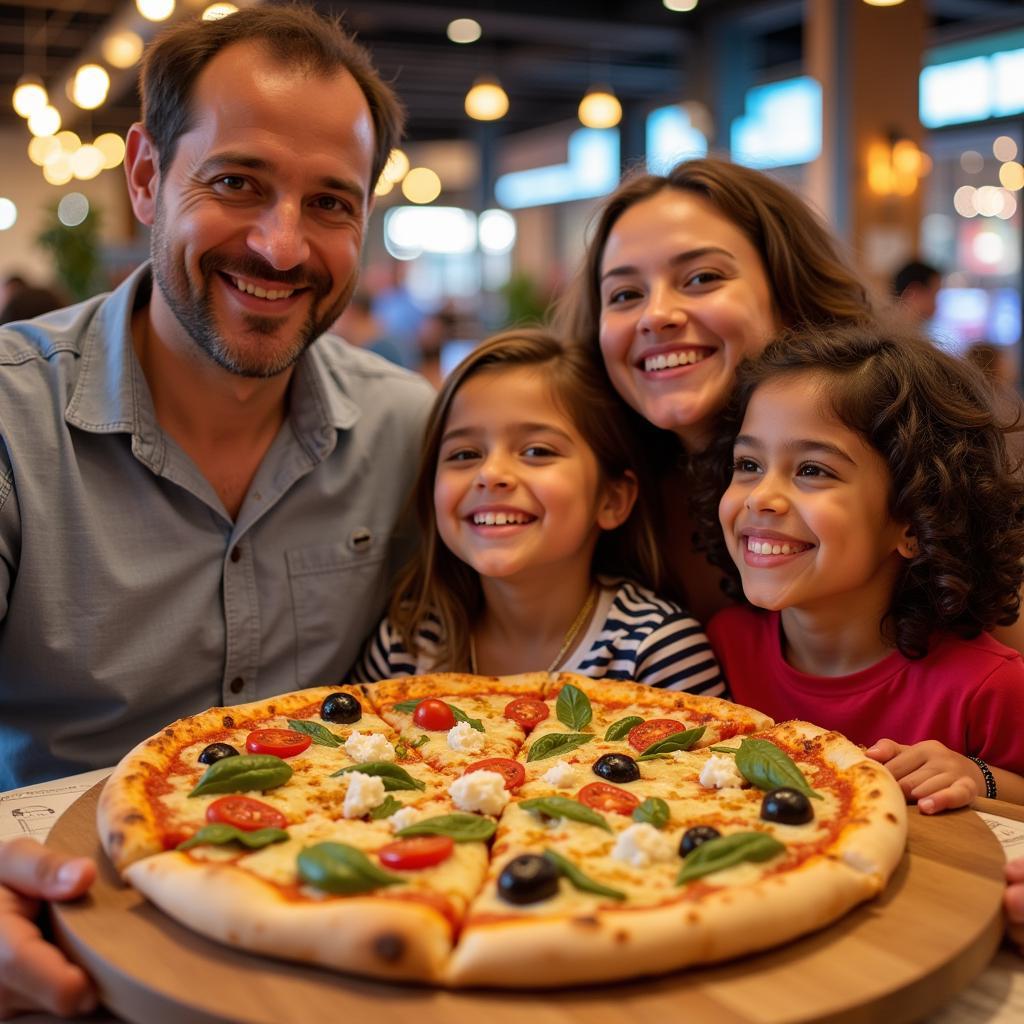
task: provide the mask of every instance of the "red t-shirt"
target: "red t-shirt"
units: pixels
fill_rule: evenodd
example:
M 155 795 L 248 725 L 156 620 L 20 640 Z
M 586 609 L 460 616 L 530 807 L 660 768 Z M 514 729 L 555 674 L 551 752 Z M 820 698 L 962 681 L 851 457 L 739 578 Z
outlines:
M 1024 662 L 1019 654 L 984 633 L 970 641 L 948 634 L 934 638 L 929 655 L 919 660 L 908 659 L 896 651 L 869 668 L 846 676 L 820 677 L 800 672 L 786 663 L 782 651 L 779 613 L 734 606 L 716 614 L 706 632 L 737 703 L 754 707 L 778 721 L 798 718 L 842 733 L 856 743 L 868 746 L 885 736 L 906 745 L 933 738 L 958 753 L 974 755 L 1000 768 L 1024 775 Z

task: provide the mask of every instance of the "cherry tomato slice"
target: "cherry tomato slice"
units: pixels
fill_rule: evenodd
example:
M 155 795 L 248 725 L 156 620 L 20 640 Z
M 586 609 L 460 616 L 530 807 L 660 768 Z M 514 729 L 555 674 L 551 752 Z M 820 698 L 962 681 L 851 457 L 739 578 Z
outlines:
M 426 698 L 417 705 L 413 714 L 413 722 L 421 728 L 430 731 L 446 731 L 455 726 L 455 717 L 450 707 L 443 701 L 433 698 Z
M 511 791 L 520 787 L 525 781 L 526 775 L 524 766 L 516 761 L 508 758 L 495 757 L 476 762 L 468 766 L 464 771 L 464 775 L 477 771 L 484 770 L 496 772 L 502 775 L 505 780 L 504 788 Z
M 311 736 L 294 730 L 270 728 L 255 730 L 249 734 L 246 740 L 247 753 L 272 755 L 283 758 L 294 756 L 307 749 L 312 741 Z
M 514 699 L 505 707 L 503 715 L 521 726 L 524 730 L 529 731 L 550 716 L 550 709 L 544 701 L 534 698 L 523 697 Z
M 401 870 L 415 870 L 433 866 L 442 862 L 450 856 L 454 849 L 454 841 L 450 836 L 438 835 L 436 836 L 422 836 L 399 840 L 382 847 L 378 852 L 379 859 L 386 866 Z
M 208 822 L 230 825 L 244 831 L 252 831 L 264 828 L 284 828 L 287 822 L 285 816 L 273 806 L 253 798 L 241 795 L 228 795 L 214 801 L 206 808 L 206 818 Z
M 595 810 L 626 815 L 631 815 L 633 811 L 640 803 L 639 799 L 629 792 L 604 782 L 593 782 L 583 787 L 577 794 L 577 800 L 587 806 Z
M 687 727 L 683 723 L 669 719 L 654 719 L 635 726 L 628 733 L 628 742 L 637 752 L 642 752 L 653 744 L 675 733 L 685 731 Z

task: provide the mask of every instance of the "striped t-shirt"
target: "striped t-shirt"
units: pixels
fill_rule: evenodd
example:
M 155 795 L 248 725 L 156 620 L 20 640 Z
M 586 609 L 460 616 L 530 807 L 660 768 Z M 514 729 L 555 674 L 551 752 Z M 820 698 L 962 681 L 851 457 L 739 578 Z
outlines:
M 726 690 L 713 653 L 701 625 L 680 606 L 656 596 L 652 591 L 630 580 L 603 580 L 590 626 L 558 670 L 577 673 L 596 679 L 632 680 L 666 689 L 685 690 L 712 696 L 722 696 Z M 365 682 L 435 671 L 442 638 L 439 621 L 431 616 L 424 621 L 418 635 L 419 650 L 414 658 L 407 650 L 386 616 L 369 640 L 350 678 Z

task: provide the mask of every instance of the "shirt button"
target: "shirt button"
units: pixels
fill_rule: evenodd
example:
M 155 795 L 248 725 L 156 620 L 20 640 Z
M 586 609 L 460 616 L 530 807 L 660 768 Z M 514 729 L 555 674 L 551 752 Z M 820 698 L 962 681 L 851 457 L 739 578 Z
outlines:
M 242 677 L 236 677 L 230 681 L 229 688 L 232 693 L 237 694 L 243 690 L 244 686 L 244 681 Z
M 233 563 L 237 563 L 241 557 L 240 545 L 236 545 L 230 552 L 230 559 Z

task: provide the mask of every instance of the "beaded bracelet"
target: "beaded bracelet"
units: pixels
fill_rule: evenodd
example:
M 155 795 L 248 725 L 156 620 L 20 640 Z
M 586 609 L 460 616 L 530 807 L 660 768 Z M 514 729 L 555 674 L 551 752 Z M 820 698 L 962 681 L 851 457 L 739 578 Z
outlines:
M 994 799 L 997 797 L 997 787 L 996 780 L 988 765 L 981 758 L 971 755 L 964 755 L 977 765 L 981 771 L 985 782 L 985 798 Z

